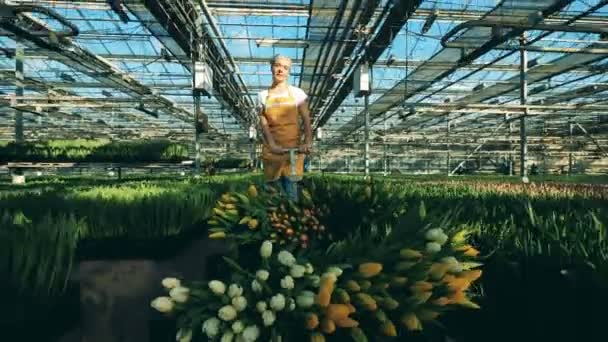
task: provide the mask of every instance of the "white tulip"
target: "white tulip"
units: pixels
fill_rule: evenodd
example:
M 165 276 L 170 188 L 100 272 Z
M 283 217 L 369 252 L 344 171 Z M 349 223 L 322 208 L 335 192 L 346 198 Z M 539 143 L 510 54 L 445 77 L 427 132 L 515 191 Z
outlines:
M 271 298 L 270 302 L 270 306 L 273 310 L 278 311 L 284 310 L 286 301 L 284 296 L 283 295 L 279 293 Z
M 162 280 L 162 286 L 169 290 L 176 287 L 179 287 L 181 284 L 180 280 L 176 278 L 172 277 L 167 277 Z
M 254 292 L 258 293 L 262 292 L 263 288 L 261 284 L 260 284 L 258 280 L 254 279 L 251 284 L 251 287 Z
M 318 287 L 320 286 L 320 282 L 321 278 L 317 275 L 313 275 L 308 277 L 309 281 L 310 280 L 313 287 Z
M 435 242 L 428 242 L 426 245 L 426 251 L 430 253 L 436 253 L 440 251 L 441 250 L 441 246 L 439 243 Z
M 229 331 L 226 331 L 222 336 L 220 342 L 232 342 L 234 338 L 234 336 L 233 332 Z
M 179 342 L 190 342 L 192 339 L 192 330 L 190 329 L 179 329 L 176 336 L 176 341 Z
M 272 254 L 273 245 L 272 244 L 270 241 L 264 241 L 261 246 L 260 250 L 260 254 L 262 258 L 269 258 Z
M 331 272 L 327 272 L 322 275 L 322 278 L 330 278 L 335 283 L 337 281 L 337 277 L 335 273 Z
M 151 302 L 151 307 L 162 313 L 168 313 L 172 311 L 174 307 L 174 304 L 171 298 L 162 296 L 164 297 L 159 297 L 155 299 Z
M 310 263 L 306 263 L 305 266 L 307 275 L 308 274 L 312 274 L 314 272 L 314 268 L 312 264 Z
M 273 311 L 267 310 L 262 313 L 262 317 L 264 325 L 265 326 L 270 326 L 275 322 L 276 318 L 276 316 Z
M 239 320 L 234 322 L 231 327 L 233 332 L 236 334 L 240 334 L 244 329 L 245 327 L 242 321 Z
M 218 317 L 223 320 L 226 321 L 231 321 L 235 319 L 237 315 L 237 311 L 234 307 L 230 305 L 225 305 L 227 306 L 224 306 L 218 310 Z
M 293 289 L 295 285 L 294 280 L 291 276 L 285 276 L 280 282 L 280 286 L 285 289 Z
M 288 297 L 286 306 L 289 312 L 295 310 L 296 306 L 295 300 L 293 298 L 289 298 Z
M 213 280 L 209 282 L 208 285 L 212 292 L 217 295 L 222 295 L 224 294 L 226 290 L 226 285 L 222 282 L 217 280 Z
M 242 335 L 245 342 L 253 342 L 257 340 L 260 334 L 260 330 L 257 326 L 253 325 L 248 327 L 243 331 Z
M 295 258 L 290 252 L 286 251 L 280 251 L 278 255 L 278 261 L 283 265 L 289 267 L 293 266 L 296 262 Z
M 231 298 L 237 297 L 242 295 L 243 293 L 243 289 L 240 285 L 236 284 L 231 284 L 228 289 L 228 296 Z
M 179 286 L 181 287 L 176 287 L 172 289 L 171 289 L 169 294 L 172 299 L 176 302 L 179 303 L 185 303 L 188 299 L 190 290 L 188 288 Z
M 326 272 L 335 274 L 336 277 L 342 276 L 343 270 L 338 267 L 332 266 L 334 267 L 329 267 Z
M 256 308 L 259 313 L 264 313 L 262 312 L 266 311 L 267 305 L 267 303 L 263 301 L 259 301 L 256 305 Z
M 268 271 L 264 270 L 258 270 L 256 273 L 256 278 L 262 281 L 264 281 L 268 280 L 269 276 L 270 275 Z
M 425 238 L 428 240 L 435 241 L 439 238 L 441 234 L 444 234 L 442 229 L 440 228 L 432 228 L 434 229 L 429 229 L 425 234 Z
M 309 308 L 313 306 L 315 301 L 315 295 L 313 292 L 309 291 L 302 291 L 296 298 L 296 302 L 298 306 L 299 307 L 306 309 L 304 308 Z
M 304 266 L 295 264 L 291 268 L 290 273 L 293 278 L 299 278 L 303 277 L 306 271 L 306 269 Z
M 446 234 L 442 233 L 437 236 L 437 237 L 434 241 L 442 245 L 446 243 L 448 239 L 448 236 Z
M 245 297 L 241 296 L 233 298 L 231 302 L 234 308 L 239 312 L 244 310 L 245 309 L 247 305 L 247 301 Z
M 220 326 L 221 323 L 219 319 L 215 317 L 213 317 L 208 319 L 203 323 L 202 328 L 202 332 L 208 336 L 209 337 L 214 337 L 218 335 Z

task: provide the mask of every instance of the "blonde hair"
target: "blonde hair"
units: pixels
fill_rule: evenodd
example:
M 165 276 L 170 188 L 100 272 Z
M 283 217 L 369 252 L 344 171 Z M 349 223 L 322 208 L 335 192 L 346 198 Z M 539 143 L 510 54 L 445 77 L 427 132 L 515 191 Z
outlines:
M 288 61 L 290 66 L 291 66 L 292 62 L 291 58 L 284 55 L 278 54 L 274 56 L 273 57 L 270 61 L 270 64 L 271 66 L 275 64 L 277 60 L 282 59 L 286 60 Z

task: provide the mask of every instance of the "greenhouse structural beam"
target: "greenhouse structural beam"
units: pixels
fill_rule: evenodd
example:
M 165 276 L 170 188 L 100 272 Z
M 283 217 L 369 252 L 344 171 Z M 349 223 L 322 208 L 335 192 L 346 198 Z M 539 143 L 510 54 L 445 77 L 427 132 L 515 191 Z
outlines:
M 476 49 L 472 49 L 464 54 L 460 49 L 450 48 L 444 48 L 430 58 L 428 62 L 438 62 L 451 63 L 451 66 L 443 70 L 426 68 L 424 64 L 417 68 L 394 86 L 391 90 L 387 91 L 370 105 L 370 115 L 373 120 L 384 112 L 404 102 L 408 99 L 429 88 L 433 84 L 453 73 L 462 66 L 469 64 L 479 57 L 483 55 L 512 38 L 517 37 L 524 31 L 520 29 L 512 29 L 502 35 L 492 37 Z M 501 15 L 507 12 L 509 17 L 516 17 L 509 20 L 519 20 L 518 17 L 525 17 L 540 11 L 543 15 L 535 20 L 539 21 L 567 6 L 571 2 L 566 0 L 554 1 L 544 0 L 538 2 L 532 7 L 510 8 L 504 7 L 503 1 L 487 14 L 489 15 Z M 361 121 L 357 116 L 341 127 L 341 135 L 335 139 L 342 139 L 363 125 Z M 466 30 L 459 39 L 477 38 L 484 35 L 482 29 L 474 27 Z M 412 78 L 427 81 L 416 85 L 409 85 L 405 95 L 405 88 Z
M 365 60 L 372 64 L 376 64 L 379 58 L 382 54 L 395 38 L 407 21 L 410 16 L 418 7 L 422 1 L 420 0 L 411 1 L 407 0 L 398 0 L 388 3 L 384 9 L 386 11 L 384 19 L 378 27 L 373 27 L 372 38 L 358 53 L 360 60 Z M 315 119 L 313 123 L 313 127 L 322 127 L 330 118 L 330 117 L 344 101 L 353 88 L 353 78 L 351 74 L 345 76 L 333 91 L 333 95 L 325 105 L 324 109 Z M 351 69 L 358 66 L 351 61 Z
M 140 18 L 155 18 L 159 25 L 145 24 L 151 32 L 157 32 L 161 35 L 165 33 L 169 35 L 171 39 L 167 39 L 168 47 L 179 60 L 185 60 L 182 56 L 192 56 L 194 41 L 202 41 L 205 47 L 205 60 L 213 69 L 213 94 L 219 101 L 223 101 L 239 121 L 243 127 L 248 127 L 248 123 L 253 119 L 253 113 L 255 106 L 250 96 L 244 96 L 240 94 L 248 94 L 247 86 L 238 72 L 238 68 L 227 48 L 213 18 L 204 2 L 185 0 L 172 1 L 158 0 L 143 0 L 144 9 L 140 7 L 140 1 L 127 1 L 126 6 Z M 188 70 L 192 71 L 190 63 L 183 63 Z M 172 51 L 184 52 L 182 54 L 176 54 Z

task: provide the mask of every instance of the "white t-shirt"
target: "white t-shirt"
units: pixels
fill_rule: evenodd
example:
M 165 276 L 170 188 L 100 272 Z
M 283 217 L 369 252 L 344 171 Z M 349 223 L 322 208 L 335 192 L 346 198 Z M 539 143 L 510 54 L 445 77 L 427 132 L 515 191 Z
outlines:
M 293 86 L 289 86 L 290 91 L 296 102 L 296 106 L 298 106 L 304 102 L 308 97 L 305 92 L 301 89 Z M 258 104 L 258 108 L 261 109 L 264 107 L 268 96 L 268 90 L 264 90 L 259 92 L 257 98 Z M 284 97 L 288 96 L 287 88 L 283 92 L 275 93 L 274 92 L 271 94 L 271 98 L 280 97 Z

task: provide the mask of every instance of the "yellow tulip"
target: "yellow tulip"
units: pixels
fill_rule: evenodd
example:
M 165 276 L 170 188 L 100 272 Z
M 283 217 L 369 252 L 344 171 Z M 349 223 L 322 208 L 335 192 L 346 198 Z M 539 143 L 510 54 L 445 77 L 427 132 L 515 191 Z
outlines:
M 348 280 L 345 285 L 345 287 L 348 291 L 353 292 L 359 292 L 361 289 L 359 285 L 356 281 L 352 280 Z
M 321 321 L 321 329 L 324 333 L 328 334 L 332 334 L 334 333 L 336 329 L 336 325 L 335 322 L 331 320 L 326 318 Z
M 457 278 L 451 275 L 446 275 L 443 279 L 443 280 L 452 291 L 463 291 L 467 289 L 470 285 L 470 281 L 468 279 L 464 278 Z
M 468 281 L 473 282 L 481 277 L 482 273 L 482 270 L 478 269 L 473 269 L 475 270 L 469 270 L 462 272 L 463 279 L 464 278 L 468 280 Z
M 422 330 L 422 326 L 420 321 L 417 316 L 413 313 L 408 313 L 404 315 L 403 315 L 401 319 L 401 321 L 406 328 L 411 331 Z
M 473 309 L 479 309 L 480 307 L 479 305 L 469 300 L 465 300 L 464 302 L 460 303 L 458 303 L 462 306 Z
M 355 320 L 348 317 L 335 321 L 335 325 L 338 327 L 343 328 L 352 328 L 357 327 L 359 326 L 359 322 Z
M 438 317 L 440 313 L 439 312 L 428 309 L 421 309 L 417 314 L 420 320 L 425 321 L 430 321 L 434 320 Z
M 356 293 L 356 298 L 361 305 L 366 309 L 370 311 L 374 311 L 377 310 L 377 303 L 372 297 L 367 294 L 363 293 L 358 293 L 357 295 Z
M 467 301 L 466 294 L 462 291 L 456 291 L 449 295 L 448 298 L 451 304 L 461 304 Z
M 325 342 L 326 340 L 323 334 L 316 332 L 318 333 L 313 333 L 310 338 L 310 342 Z
M 395 287 L 400 287 L 405 285 L 406 283 L 407 285 L 408 278 L 404 277 L 395 277 L 391 280 L 390 285 L 390 286 Z
M 389 320 L 386 320 L 382 325 L 381 330 L 383 334 L 390 337 L 394 337 L 397 336 L 397 333 L 395 325 Z
M 382 307 L 388 310 L 394 310 L 398 308 L 400 304 L 399 303 L 399 302 L 392 298 L 388 297 L 389 298 L 384 298 L 383 300 L 379 302 Z
M 413 249 L 412 249 L 405 248 L 400 250 L 400 256 L 406 259 L 417 259 L 422 257 L 423 255 L 421 252 Z
M 359 265 L 359 273 L 365 278 L 369 278 L 373 277 L 377 275 L 382 271 L 383 267 L 383 265 L 379 263 L 369 262 L 368 263 L 364 263 Z
M 418 263 L 416 262 L 408 262 L 404 261 L 396 264 L 395 269 L 395 270 L 399 272 L 408 270 L 410 269 Z
M 258 193 L 257 189 L 254 185 L 250 185 L 248 188 L 247 192 L 250 197 L 257 197 Z
M 452 237 L 452 244 L 455 245 L 461 244 L 465 242 L 468 234 L 468 232 L 465 228 L 457 233 Z
M 211 239 L 224 239 L 226 237 L 226 233 L 224 232 L 215 232 L 209 235 L 210 240 Z
M 436 299 L 432 302 L 432 303 L 439 306 L 445 306 L 449 304 L 450 304 L 450 300 L 446 297 L 441 297 Z
M 470 245 L 465 245 L 463 246 L 455 249 L 458 251 L 461 251 L 466 256 L 474 257 L 478 256 L 480 252 L 476 249 Z
M 433 288 L 433 284 L 429 282 L 425 281 L 416 281 L 411 287 L 410 285 L 410 290 L 415 293 L 420 292 L 431 291 Z
M 447 264 L 443 263 L 435 263 L 431 265 L 431 266 L 428 273 L 431 278 L 436 280 L 442 278 L 451 266 Z
M 251 219 L 248 223 L 248 225 L 249 229 L 254 230 L 258 227 L 258 221 L 255 219 Z
M 343 304 L 329 304 L 325 312 L 325 316 L 329 319 L 334 321 L 338 321 L 348 317 L 349 313 L 350 315 L 350 310 L 348 306 Z
M 317 328 L 319 324 L 319 320 L 318 316 L 314 313 L 308 313 L 305 318 L 306 322 L 306 328 L 310 330 L 313 330 Z
M 432 292 L 428 291 L 424 291 L 426 292 L 415 292 L 413 295 L 413 299 L 415 299 L 417 304 L 422 304 L 428 301 L 432 295 Z

